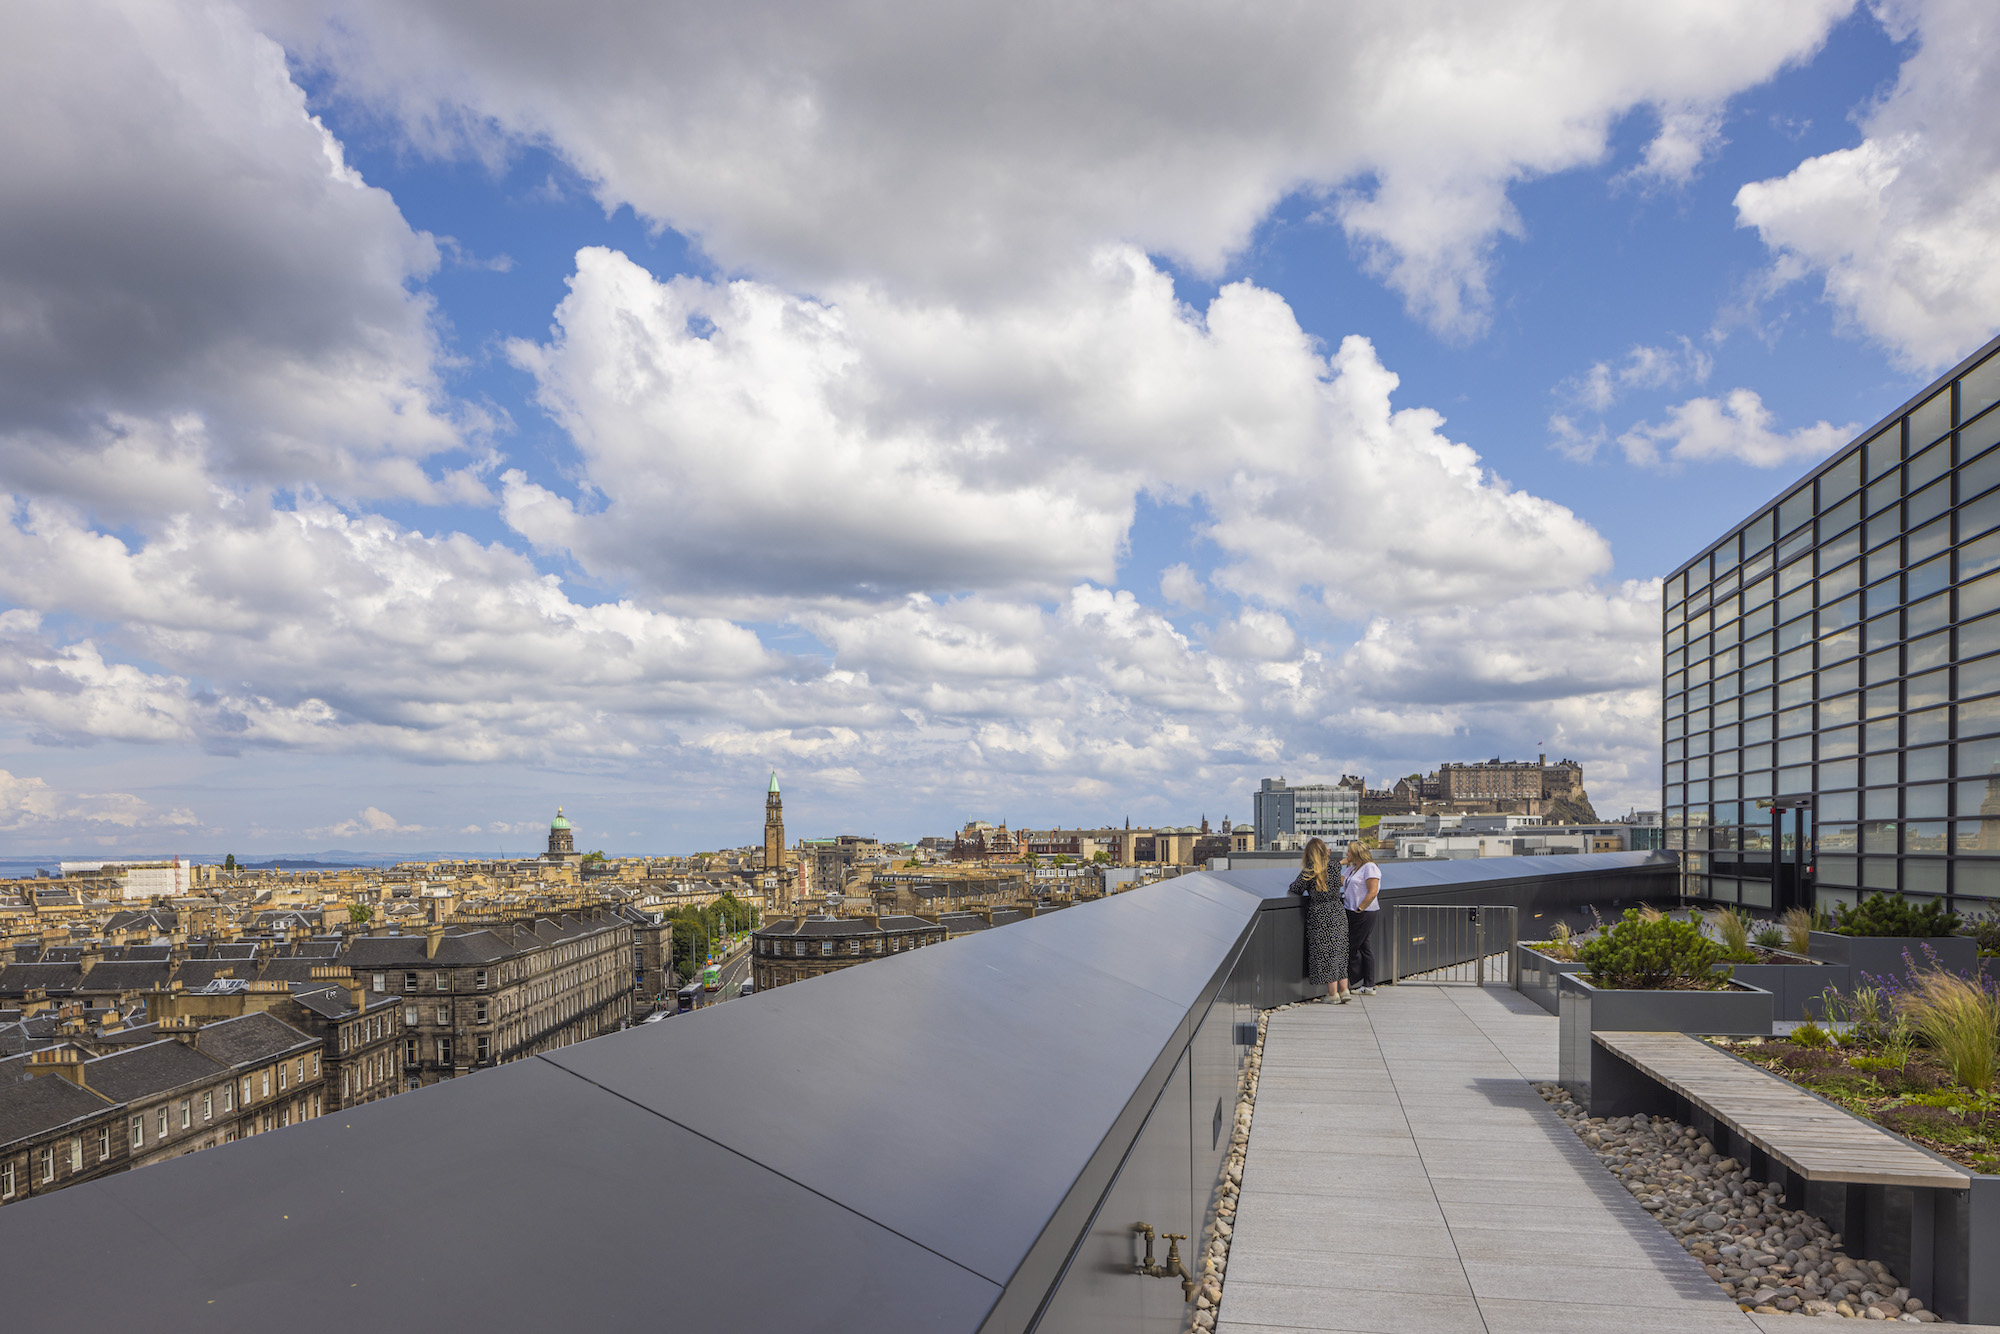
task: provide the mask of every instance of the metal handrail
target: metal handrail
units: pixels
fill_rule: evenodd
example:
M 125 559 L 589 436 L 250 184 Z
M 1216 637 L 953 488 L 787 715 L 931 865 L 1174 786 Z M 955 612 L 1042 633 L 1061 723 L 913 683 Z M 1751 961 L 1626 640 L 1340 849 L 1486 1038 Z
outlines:
M 1478 986 L 1486 985 L 1489 960 L 1498 957 L 1498 980 L 1511 983 L 1518 933 L 1518 910 L 1512 905 L 1480 904 L 1425 904 L 1387 903 L 1390 953 L 1389 981 L 1394 984 L 1408 977 L 1423 977 L 1432 981 L 1469 981 Z M 1470 966 L 1471 978 L 1434 976 Z M 1405 946 L 1410 945 L 1407 961 Z

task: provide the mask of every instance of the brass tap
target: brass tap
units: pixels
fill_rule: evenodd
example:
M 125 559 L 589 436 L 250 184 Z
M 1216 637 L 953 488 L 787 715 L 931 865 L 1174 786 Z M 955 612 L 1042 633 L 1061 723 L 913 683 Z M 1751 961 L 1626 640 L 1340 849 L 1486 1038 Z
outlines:
M 1151 1277 L 1181 1278 L 1184 1302 L 1193 1300 L 1196 1286 L 1179 1254 L 1178 1241 L 1187 1239 L 1187 1234 L 1159 1234 L 1170 1242 L 1169 1252 L 1164 1264 L 1155 1262 L 1153 1246 L 1156 1234 L 1152 1225 L 1141 1222 L 1134 1229 L 1145 1237 L 1145 1251 L 1143 1260 L 1137 1265 L 1137 1273 Z

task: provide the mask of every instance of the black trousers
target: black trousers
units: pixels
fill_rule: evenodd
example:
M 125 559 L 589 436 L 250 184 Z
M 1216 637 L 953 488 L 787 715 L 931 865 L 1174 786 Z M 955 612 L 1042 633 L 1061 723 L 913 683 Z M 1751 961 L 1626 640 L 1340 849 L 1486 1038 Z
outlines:
M 1349 976 L 1351 985 L 1359 987 L 1372 987 L 1375 983 L 1375 960 L 1372 945 L 1372 932 L 1380 915 L 1379 911 L 1350 911 L 1347 915 L 1350 956 Z

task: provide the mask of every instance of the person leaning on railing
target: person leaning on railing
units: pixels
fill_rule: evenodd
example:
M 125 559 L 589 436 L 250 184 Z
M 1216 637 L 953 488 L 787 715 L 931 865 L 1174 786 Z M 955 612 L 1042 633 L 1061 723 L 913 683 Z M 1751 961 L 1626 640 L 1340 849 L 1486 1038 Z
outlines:
M 1290 892 L 1305 897 L 1308 981 L 1327 987 L 1326 999 L 1345 1004 L 1349 1001 L 1348 923 L 1340 893 L 1329 874 L 1330 850 L 1321 838 L 1311 838 L 1304 848 L 1302 873 L 1291 883 Z
M 1380 908 L 1381 869 L 1363 843 L 1355 841 L 1348 843 L 1341 870 L 1342 894 L 1351 953 L 1349 977 L 1359 995 L 1371 995 L 1375 993 L 1372 936 Z

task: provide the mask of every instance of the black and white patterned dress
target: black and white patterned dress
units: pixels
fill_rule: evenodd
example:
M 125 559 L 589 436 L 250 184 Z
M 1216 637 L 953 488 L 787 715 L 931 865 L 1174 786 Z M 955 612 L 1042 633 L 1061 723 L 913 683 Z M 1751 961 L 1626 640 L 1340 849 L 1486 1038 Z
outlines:
M 1325 892 L 1318 890 L 1303 871 L 1290 886 L 1291 892 L 1305 897 L 1308 981 L 1323 987 L 1349 975 L 1349 945 L 1346 912 L 1338 881 L 1328 876 L 1333 888 Z

